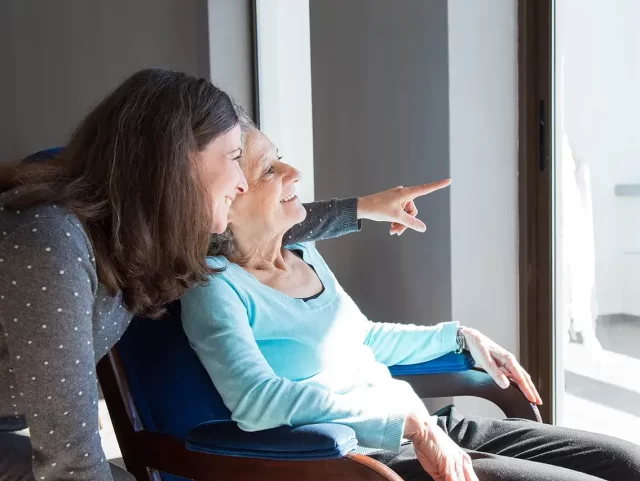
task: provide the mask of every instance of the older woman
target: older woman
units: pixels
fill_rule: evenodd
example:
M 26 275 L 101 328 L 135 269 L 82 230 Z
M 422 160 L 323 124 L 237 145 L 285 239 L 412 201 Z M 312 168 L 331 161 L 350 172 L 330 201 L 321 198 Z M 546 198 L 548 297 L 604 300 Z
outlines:
M 258 129 L 247 132 L 244 170 L 250 187 L 247 193 L 235 201 L 230 211 L 228 231 L 214 238 L 209 265 L 220 271 L 211 277 L 208 284 L 187 292 L 182 302 L 184 328 L 194 348 L 240 428 L 251 431 L 281 426 L 333 422 L 353 427 L 360 445 L 372 456 L 390 466 L 406 479 L 459 481 L 486 480 L 640 480 L 640 455 L 638 447 L 620 440 L 519 420 L 496 420 L 461 416 L 452 406 L 431 417 L 408 383 L 392 379 L 386 366 L 423 362 L 460 348 L 469 349 L 478 363 L 506 388 L 507 375 L 516 381 L 530 401 L 540 403 L 540 399 L 529 377 L 513 356 L 478 332 L 450 322 L 431 327 L 370 322 L 341 287 L 320 255 L 311 245 L 297 244 L 283 248 L 283 234 L 307 215 L 295 192 L 301 174 L 281 160 L 274 145 Z

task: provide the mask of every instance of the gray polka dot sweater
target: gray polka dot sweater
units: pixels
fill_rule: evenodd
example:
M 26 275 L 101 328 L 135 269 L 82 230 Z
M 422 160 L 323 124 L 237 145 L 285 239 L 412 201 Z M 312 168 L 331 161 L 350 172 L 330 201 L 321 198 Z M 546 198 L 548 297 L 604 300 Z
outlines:
M 92 246 L 79 220 L 70 211 L 58 206 L 38 206 L 21 210 L 13 210 L 3 205 L 10 193 L 0 194 L 0 430 L 11 431 L 29 427 L 33 452 L 33 473 L 36 480 L 66 480 L 113 481 L 101 446 L 98 425 L 98 395 L 95 365 L 120 338 L 132 317 L 123 304 L 121 295 L 110 296 L 97 278 Z M 289 243 L 334 237 L 359 229 L 356 217 L 357 199 L 346 199 L 309 204 L 307 219 L 286 234 L 285 241 Z

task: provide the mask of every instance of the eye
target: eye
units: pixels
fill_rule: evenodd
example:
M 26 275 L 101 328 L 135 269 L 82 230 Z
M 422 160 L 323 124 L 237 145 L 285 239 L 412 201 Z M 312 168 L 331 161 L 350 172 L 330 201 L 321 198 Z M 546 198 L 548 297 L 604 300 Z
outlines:
M 232 161 L 236 162 L 240 161 L 243 157 L 244 151 L 243 149 L 239 149 L 238 148 L 239 152 L 235 157 L 231 158 Z
M 274 165 L 271 165 L 267 171 L 266 170 L 266 174 L 274 174 L 275 172 Z

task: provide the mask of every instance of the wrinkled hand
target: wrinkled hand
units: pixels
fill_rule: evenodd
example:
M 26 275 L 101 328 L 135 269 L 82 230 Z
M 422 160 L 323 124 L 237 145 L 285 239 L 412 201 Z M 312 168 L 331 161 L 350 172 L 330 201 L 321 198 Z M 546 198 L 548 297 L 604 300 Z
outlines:
M 510 384 L 509 380 L 513 380 L 518 386 L 528 400 L 533 404 L 541 405 L 542 401 L 534 385 L 530 376 L 519 363 L 514 355 L 506 350 L 478 331 L 477 330 L 465 327 L 462 331 L 467 347 L 476 363 L 477 366 L 485 370 L 495 381 L 501 388 L 506 389 Z
M 367 219 L 375 221 L 386 221 L 392 223 L 390 234 L 401 234 L 407 227 L 420 232 L 426 231 L 426 225 L 416 217 L 418 211 L 413 200 L 418 197 L 426 195 L 446 187 L 451 183 L 450 178 L 436 182 L 412 187 L 404 187 L 400 186 L 389 190 L 363 197 L 358 199 L 358 211 L 357 215 L 359 219 Z
M 471 460 L 468 454 L 453 442 L 445 432 L 435 423 L 428 421 L 423 423 L 422 427 L 407 436 L 413 443 L 417 458 L 424 469 L 435 481 L 479 481 L 473 469 Z

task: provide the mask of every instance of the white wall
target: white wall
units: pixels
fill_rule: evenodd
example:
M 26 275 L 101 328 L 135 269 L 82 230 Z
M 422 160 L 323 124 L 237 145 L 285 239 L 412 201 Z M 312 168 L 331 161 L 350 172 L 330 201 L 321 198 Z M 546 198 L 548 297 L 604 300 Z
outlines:
M 259 90 L 259 120 L 261 129 L 279 149 L 279 154 L 283 156 L 283 161 L 295 167 L 303 174 L 302 181 L 297 189 L 298 195 L 303 202 L 313 201 L 314 197 L 313 134 L 311 79 L 309 0 L 257 0 L 257 21 L 258 78 Z
M 448 0 L 450 141 L 451 197 L 451 212 L 452 308 L 453 318 L 478 329 L 512 352 L 519 353 L 518 276 L 517 117 L 517 6 L 515 0 L 487 0 L 472 2 L 465 0 Z M 487 401 L 459 398 L 454 401 L 464 411 L 488 415 L 499 415 L 499 410 Z

